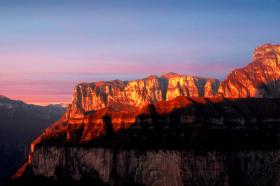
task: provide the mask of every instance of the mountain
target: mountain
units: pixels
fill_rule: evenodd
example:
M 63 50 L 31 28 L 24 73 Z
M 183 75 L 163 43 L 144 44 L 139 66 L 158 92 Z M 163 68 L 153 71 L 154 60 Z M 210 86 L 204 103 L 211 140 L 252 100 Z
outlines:
M 198 185 L 280 185 L 280 138 L 280 114 L 280 81 L 279 57 L 280 45 L 265 44 L 255 49 L 252 62 L 245 67 L 232 71 L 225 80 L 220 82 L 214 79 L 168 73 L 159 77 L 151 76 L 141 80 L 127 81 L 116 80 L 104 82 L 82 83 L 75 86 L 72 102 L 63 116 L 34 140 L 31 144 L 28 160 L 13 178 L 36 180 L 40 182 L 48 180 L 54 184 L 71 183 L 82 184 L 94 183 L 109 185 Z
M 247 65 L 246 67 L 234 70 L 228 76 L 221 84 L 218 90 L 218 94 L 225 97 L 235 98 L 258 97 L 280 97 L 280 45 L 265 44 L 255 49 L 253 57 L 253 62 Z
M 66 113 L 63 117 L 48 128 L 31 144 L 31 151 L 33 151 L 37 145 L 45 144 L 48 145 L 90 145 L 104 136 L 105 136 L 109 129 L 113 133 L 118 135 L 124 137 L 122 145 L 129 143 L 134 139 L 125 139 L 133 136 L 140 140 L 146 137 L 154 137 L 148 136 L 150 130 L 156 130 L 157 124 L 163 127 L 159 130 L 166 130 L 164 137 L 172 138 L 172 135 L 176 136 L 178 132 L 184 132 L 184 127 L 188 128 L 194 126 L 197 128 L 204 128 L 213 127 L 220 130 L 249 130 L 251 126 L 252 129 L 273 128 L 280 120 L 279 110 L 280 106 L 280 98 L 259 98 L 237 99 L 215 98 L 189 97 L 179 96 L 172 100 L 158 102 L 154 104 L 150 104 L 137 111 L 127 112 L 129 111 L 114 111 L 109 108 L 101 109 L 97 111 L 85 114 L 83 118 L 69 118 Z M 136 147 L 137 143 L 133 143 L 132 147 Z M 152 144 L 150 143 L 144 145 L 147 146 Z M 266 124 L 262 127 L 260 124 Z M 177 129 L 182 128 L 182 130 Z
M 28 150 L 28 144 L 47 127 L 53 122 L 59 119 L 65 111 L 65 109 L 57 105 L 46 106 L 44 107 L 27 104 L 23 103 L 25 102 L 12 100 L 4 96 L 0 96 L 0 159 L 0 183 L 6 180 L 23 162 L 26 158 Z
M 159 102 L 145 107 L 137 112 L 113 111 L 108 108 L 88 113 L 81 119 L 63 117 L 46 130 L 32 143 L 28 161 L 16 176 L 36 180 L 40 183 L 49 180 L 58 180 L 54 184 L 60 185 L 70 183 L 80 185 L 84 184 L 111 185 L 196 185 L 200 186 L 209 185 L 274 185 L 279 177 L 280 152 L 279 147 L 280 99 L 259 98 L 241 99 L 178 97 L 172 100 Z
M 168 73 L 159 77 L 157 76 L 150 76 L 141 80 L 125 81 L 116 80 L 112 81 L 104 82 L 83 83 L 79 84 L 74 88 L 74 92 L 71 109 L 73 114 L 71 117 L 79 116 L 79 114 L 87 111 L 96 110 L 107 107 L 110 107 L 115 110 L 135 110 L 148 104 L 166 100 L 171 100 L 178 96 L 187 96 L 196 97 L 200 96 L 205 97 L 213 97 L 216 93 L 218 89 L 219 81 L 214 79 L 209 79 L 172 73 Z
M 201 97 L 224 97 L 235 98 L 258 97 L 280 97 L 280 45 L 265 44 L 255 49 L 253 56 L 253 62 L 242 68 L 232 71 L 224 81 L 219 81 L 212 78 L 204 78 L 186 75 L 181 75 L 174 73 L 165 74 L 159 77 L 157 76 L 150 76 L 140 80 L 124 81 L 116 80 L 103 82 L 83 83 L 79 84 L 74 88 L 74 92 L 70 109 L 70 113 L 71 117 L 82 117 L 82 113 L 107 107 L 109 107 L 117 111 L 120 110 L 136 110 L 150 103 L 154 103 L 160 101 L 167 101 L 175 98 L 178 96 Z

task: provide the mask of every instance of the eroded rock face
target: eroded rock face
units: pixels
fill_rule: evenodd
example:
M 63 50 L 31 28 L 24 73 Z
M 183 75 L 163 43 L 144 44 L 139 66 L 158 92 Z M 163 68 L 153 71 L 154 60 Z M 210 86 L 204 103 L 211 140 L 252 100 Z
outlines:
M 279 109 L 280 107 L 280 99 L 264 98 L 233 99 L 219 98 L 209 98 L 195 97 L 191 98 L 181 96 L 172 100 L 159 102 L 154 104 L 153 108 L 149 109 L 150 105 L 137 112 L 117 111 L 113 111 L 109 109 L 101 109 L 91 113 L 83 114 L 83 118 L 69 118 L 65 116 L 48 128 L 38 137 L 32 142 L 32 146 L 43 144 L 73 144 L 75 145 L 88 144 L 105 135 L 106 131 L 106 122 L 103 118 L 107 115 L 110 119 L 110 124 L 114 133 L 121 139 L 128 139 L 124 143 L 130 142 L 129 138 L 147 139 L 151 138 L 155 135 L 161 135 L 172 138 L 180 135 L 185 132 L 187 136 L 191 134 L 185 131 L 193 127 L 197 129 L 192 131 L 193 135 L 207 138 L 207 132 L 199 132 L 202 131 L 208 131 L 209 128 L 217 129 L 228 134 L 238 135 L 241 130 L 245 133 L 240 133 L 241 137 L 249 131 L 255 132 L 257 136 L 259 131 L 263 134 L 268 131 L 268 136 L 274 136 L 279 130 L 277 125 L 280 121 Z M 159 124 L 162 129 L 161 134 L 155 134 L 150 136 L 146 130 L 155 131 Z M 179 139 L 178 144 L 182 143 Z M 275 145 L 279 142 L 275 141 Z
M 197 186 L 226 185 L 231 186 L 242 185 L 255 186 L 278 185 L 280 178 L 280 150 L 251 150 L 257 148 L 271 149 L 266 145 L 279 143 L 279 107 L 280 99 L 254 98 L 250 99 L 196 98 L 178 97 L 166 102 L 159 102 L 155 104 L 156 118 L 151 111 L 142 113 L 114 112 L 107 110 L 101 110 L 87 115 L 80 121 L 76 119 L 76 123 L 66 123 L 66 118 L 49 128 L 36 140 L 32 143 L 30 156 L 28 164 L 33 175 L 59 180 L 67 179 L 79 181 L 85 178 L 97 179 L 112 185 L 122 185 L 143 184 L 148 186 L 153 185 L 190 185 Z M 109 147 L 92 146 L 85 143 L 94 141 L 99 137 L 104 136 L 104 124 L 101 119 L 104 114 L 110 115 L 112 119 L 112 126 L 117 135 L 113 138 L 107 138 L 107 142 L 115 144 Z M 125 133 L 118 133 L 120 124 L 125 124 Z M 157 129 L 156 123 L 162 125 L 162 130 Z M 20 171 L 17 175 L 21 176 L 24 171 Z M 152 143 L 159 144 L 153 147 Z M 130 122 L 134 117 L 134 123 Z M 157 142 L 157 138 L 162 139 Z
M 153 103 L 161 101 L 171 100 L 178 96 L 201 97 L 219 97 L 219 96 L 231 98 L 264 97 L 280 97 L 280 45 L 265 44 L 255 49 L 253 57 L 253 62 L 242 68 L 232 71 L 225 80 L 220 83 L 218 80 L 170 73 L 160 76 L 151 76 L 141 80 L 125 81 L 116 80 L 112 81 L 104 82 L 85 83 L 79 84 L 75 87 L 73 96 L 72 105 L 70 108 L 69 116 L 78 118 L 81 117 L 81 113 L 108 107 L 114 108 L 116 110 L 136 110 L 150 103 Z
M 280 120 L 279 109 L 280 103 L 279 99 L 274 99 L 280 97 L 280 69 L 279 61 L 280 45 L 274 45 L 266 44 L 256 49 L 254 53 L 253 62 L 243 68 L 235 70 L 220 84 L 216 79 L 207 79 L 170 73 L 160 77 L 152 76 L 141 80 L 100 82 L 79 84 L 75 87 L 72 104 L 61 119 L 43 132 L 31 145 L 31 151 L 28 163 L 31 167 L 33 174 L 58 179 L 62 177 L 79 180 L 86 176 L 99 178 L 104 182 L 119 186 L 123 182 L 153 185 L 279 185 L 279 163 L 280 151 L 256 151 L 251 149 L 279 149 L 279 124 Z M 115 137 L 107 135 L 106 123 L 102 118 L 106 115 L 111 118 L 110 124 Z M 224 150 L 229 148 L 231 153 L 219 152 L 219 148 Z M 99 146 L 90 146 L 99 139 Z M 147 107 L 148 103 L 154 103 L 152 108 Z M 107 149 L 98 147 L 108 144 Z M 142 149 L 141 153 L 132 149 Z M 241 151 L 242 147 L 248 151 Z M 191 149 L 200 149 L 195 151 Z
M 193 151 L 162 150 L 156 151 L 147 151 L 143 152 L 132 150 L 121 150 L 115 153 L 112 149 L 67 147 L 63 148 L 51 147 L 38 147 L 34 153 L 31 169 L 34 175 L 41 175 L 54 179 L 71 178 L 77 181 L 85 177 L 97 177 L 103 182 L 112 185 L 121 185 L 125 183 L 131 183 L 143 184 L 147 186 L 155 185 L 160 186 L 165 186 L 172 185 L 177 186 L 190 185 L 194 186 L 217 185 L 257 185 L 261 186 L 270 185 L 280 185 L 280 151 L 242 151 L 234 152 L 204 151 L 197 152 Z
M 134 80 L 129 82 L 116 80 L 117 81 L 78 84 L 75 88 L 73 96 L 72 105 L 70 109 L 70 117 L 80 117 L 80 113 L 88 111 L 101 109 L 106 107 L 110 107 L 116 110 L 128 110 L 132 111 L 151 103 L 173 99 L 178 96 L 203 97 L 214 97 L 218 89 L 219 81 L 214 79 L 207 79 L 191 76 L 186 76 L 170 73 L 159 77 L 153 76 L 140 80 Z
M 246 67 L 234 70 L 230 74 L 221 84 L 218 90 L 219 95 L 221 96 L 233 98 L 259 97 L 280 97 L 280 45 L 266 44 L 257 48 L 256 47 L 253 57 L 253 62 L 247 65 Z

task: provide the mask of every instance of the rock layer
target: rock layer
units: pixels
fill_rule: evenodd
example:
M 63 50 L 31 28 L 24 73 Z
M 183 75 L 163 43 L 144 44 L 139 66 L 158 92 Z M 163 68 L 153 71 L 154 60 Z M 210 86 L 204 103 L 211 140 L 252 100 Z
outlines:
M 260 97 L 280 97 L 280 45 L 266 44 L 255 49 L 253 57 L 253 62 L 247 65 L 246 67 L 234 70 L 229 75 L 221 84 L 218 90 L 218 95 L 226 97 L 235 98 Z
M 102 109 L 95 112 L 85 113 L 82 118 L 70 118 L 66 115 L 57 122 L 43 132 L 32 144 L 33 148 L 37 145 L 46 144 L 60 145 L 65 144 L 79 145 L 93 142 L 106 134 L 106 125 L 109 124 L 113 131 L 120 140 L 115 140 L 119 143 L 123 140 L 124 145 L 135 137 L 140 141 L 143 139 L 149 139 L 151 140 L 157 136 L 165 138 L 168 142 L 169 139 L 184 134 L 209 138 L 207 131 L 218 130 L 229 135 L 236 136 L 239 141 L 238 134 L 243 138 L 245 134 L 251 132 L 258 136 L 266 135 L 276 140 L 275 145 L 277 141 L 276 133 L 280 131 L 278 125 L 280 121 L 279 109 L 280 107 L 280 99 L 260 98 L 236 99 L 214 98 L 190 98 L 181 96 L 169 101 L 163 101 L 145 107 L 137 112 L 117 111 L 113 111 L 109 109 Z M 110 123 L 107 123 L 104 117 L 110 118 Z M 179 138 L 178 145 L 182 143 Z M 202 145 L 207 147 L 207 143 Z M 165 145 L 169 145 L 167 141 Z
M 43 146 L 36 149 L 31 168 L 34 175 L 42 175 L 49 178 L 56 179 L 71 178 L 77 181 L 87 177 L 98 178 L 103 182 L 112 185 L 131 185 L 136 184 L 150 186 L 167 186 L 171 185 L 176 186 L 190 185 L 194 186 L 239 185 L 256 185 L 260 186 L 273 185 L 280 185 L 280 151 L 249 151 L 227 152 L 212 151 L 204 152 L 167 150 L 151 151 L 151 150 L 143 152 L 132 150 L 122 150 L 115 152 L 109 149 L 95 148 L 96 149 L 69 147 L 60 148 Z
M 73 117 L 81 117 L 81 113 L 89 111 L 101 109 L 106 107 L 110 107 L 116 110 L 136 110 L 150 103 L 170 100 L 175 98 L 178 96 L 201 97 L 219 97 L 219 96 L 231 98 L 264 97 L 280 97 L 280 45 L 265 44 L 255 49 L 253 56 L 253 62 L 242 68 L 232 71 L 224 81 L 220 82 L 218 80 L 210 78 L 203 78 L 192 76 L 170 73 L 160 76 L 151 76 L 140 80 L 124 81 L 117 80 L 105 82 L 82 83 L 75 86 L 74 91 L 70 115 Z
M 74 88 L 74 92 L 71 109 L 71 117 L 79 117 L 79 113 L 110 107 L 116 110 L 135 110 L 151 103 L 173 99 L 178 96 L 205 97 L 214 97 L 218 89 L 219 81 L 214 79 L 208 79 L 191 76 L 185 76 L 172 73 L 161 76 L 162 77 L 152 76 L 141 80 L 123 81 L 118 80 L 106 82 L 86 83 L 79 84 Z
M 134 183 L 150 185 L 280 185 L 279 156 L 279 150 L 272 151 L 266 149 L 279 149 L 280 117 L 279 113 L 280 101 L 280 66 L 279 62 L 280 50 L 280 45 L 265 44 L 255 50 L 252 63 L 243 68 L 235 70 L 221 83 L 217 80 L 181 75 L 170 73 L 160 77 L 152 76 L 141 80 L 86 83 L 79 84 L 75 87 L 72 102 L 64 116 L 57 122 L 43 132 L 31 145 L 31 151 L 28 162 L 25 166 L 30 166 L 32 174 L 58 179 L 65 178 L 75 180 L 79 180 L 86 176 L 100 179 L 104 182 L 114 185 L 130 184 Z M 20 170 L 21 175 L 25 170 Z

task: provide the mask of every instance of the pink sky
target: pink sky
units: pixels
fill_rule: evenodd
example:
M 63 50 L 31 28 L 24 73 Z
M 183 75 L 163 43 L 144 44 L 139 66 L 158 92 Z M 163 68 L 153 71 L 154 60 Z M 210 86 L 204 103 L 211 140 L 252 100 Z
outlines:
M 170 71 L 184 74 L 207 75 L 211 72 L 215 72 L 215 74 L 222 74 L 226 71 L 229 71 L 233 67 L 220 65 L 211 65 L 207 66 L 199 64 L 195 65 L 173 64 L 164 64 L 160 65 L 154 64 L 149 65 L 141 64 L 125 64 L 115 63 L 108 65 L 105 61 L 104 63 L 100 62 L 100 65 L 94 68 L 90 66 L 87 68 L 82 69 L 82 68 L 77 69 L 77 72 L 63 72 L 63 69 L 56 68 L 57 72 L 43 72 L 43 70 L 37 72 L 33 72 L 37 68 L 31 69 L 33 70 L 18 67 L 12 72 L 1 72 L 0 90 L 0 94 L 7 96 L 13 99 L 17 99 L 22 100 L 28 103 L 42 104 L 55 103 L 67 103 L 71 102 L 71 98 L 74 86 L 79 83 L 84 82 L 90 82 L 102 80 L 109 80 L 118 79 L 127 80 L 144 78 L 151 74 L 159 75 Z M 44 63 L 48 63 L 46 60 Z M 193 73 L 186 73 L 191 72 Z
M 70 102 L 74 85 L 81 82 L 87 82 L 116 79 L 127 80 L 142 78 L 152 74 L 157 75 L 170 72 L 222 79 L 234 68 L 241 67 L 250 62 L 254 48 L 265 43 L 280 43 L 280 24 L 276 24 L 279 17 L 279 2 L 274 0 L 254 0 L 254 3 L 244 3 L 244 0 L 226 1 L 222 0 L 212 1 L 200 1 L 196 0 L 184 1 L 179 0 L 165 1 L 160 0 L 122 1 L 113 0 L 103 1 L 94 1 L 26 0 L 29 2 L 18 0 L 5 2 L 0 8 L 0 94 L 15 99 L 19 99 L 29 103 L 39 103 Z

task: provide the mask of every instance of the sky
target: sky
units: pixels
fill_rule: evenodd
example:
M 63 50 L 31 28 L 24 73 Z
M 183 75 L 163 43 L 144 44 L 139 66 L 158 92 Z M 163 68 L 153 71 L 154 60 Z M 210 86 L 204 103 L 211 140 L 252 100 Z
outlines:
M 117 79 L 128 80 L 142 78 L 151 74 L 159 75 L 170 72 L 216 78 L 222 80 L 232 69 L 244 66 L 251 61 L 254 48 L 265 43 L 280 43 L 280 0 L 274 0 L 136 0 L 0 0 L 0 95 L 4 95 L 14 99 L 19 99 L 29 103 L 42 104 L 65 102 L 70 102 L 74 85 L 78 83 Z

